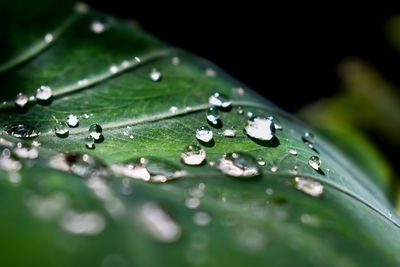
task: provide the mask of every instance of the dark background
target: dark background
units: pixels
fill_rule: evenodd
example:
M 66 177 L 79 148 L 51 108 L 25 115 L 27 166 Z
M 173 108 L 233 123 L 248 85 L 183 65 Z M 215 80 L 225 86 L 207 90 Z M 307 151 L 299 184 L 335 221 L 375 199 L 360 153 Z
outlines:
M 336 67 L 340 60 L 348 56 L 362 57 L 375 66 L 390 80 L 397 83 L 400 66 L 400 58 L 386 42 L 383 29 L 384 23 L 391 15 L 400 13 L 399 7 L 381 7 L 364 5 L 356 6 L 303 6 L 294 6 L 288 3 L 281 6 L 264 5 L 247 2 L 220 4 L 191 1 L 183 5 L 166 2 L 162 4 L 154 2 L 142 3 L 115 0 L 111 2 L 87 1 L 92 7 L 122 18 L 135 19 L 149 32 L 174 45 L 185 49 L 210 60 L 244 83 L 263 94 L 273 102 L 285 109 L 292 112 L 312 101 L 335 93 L 341 87 L 336 72 Z

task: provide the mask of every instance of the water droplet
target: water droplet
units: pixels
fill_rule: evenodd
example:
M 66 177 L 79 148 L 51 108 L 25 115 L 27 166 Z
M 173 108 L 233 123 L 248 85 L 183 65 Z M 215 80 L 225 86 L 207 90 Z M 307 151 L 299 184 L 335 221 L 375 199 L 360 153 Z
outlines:
M 308 162 L 311 167 L 315 170 L 318 171 L 320 168 L 322 162 L 320 158 L 316 156 L 311 156 Z
M 66 213 L 62 218 L 60 223 L 63 229 L 73 234 L 82 235 L 96 235 L 102 232 L 105 226 L 106 222 L 104 218 L 100 213 L 94 212 L 87 212 L 79 213 L 71 210 Z
M 171 106 L 169 110 L 172 114 L 176 114 L 178 110 L 179 109 L 175 106 Z
M 142 157 L 138 158 L 132 159 L 122 163 L 113 164 L 111 168 L 116 173 L 130 178 L 137 179 L 154 182 L 165 182 L 174 179 L 182 177 L 187 173 L 183 170 L 182 170 L 168 161 L 160 159 L 153 157 Z
M 151 73 L 150 72 L 150 77 L 152 81 L 156 82 L 160 81 L 161 77 L 161 73 L 156 69 L 154 67 Z
M 193 217 L 193 221 L 196 225 L 201 226 L 207 226 L 211 221 L 211 217 L 208 213 L 204 212 L 196 212 Z
M 316 136 L 312 133 L 310 132 L 305 132 L 302 137 L 303 142 L 307 144 L 314 144 L 316 140 Z
M 173 59 L 171 60 L 173 65 L 175 66 L 179 65 L 180 61 L 180 58 L 175 56 L 176 57 L 171 58 Z
M 226 137 L 235 137 L 236 135 L 236 133 L 237 131 L 233 129 L 225 129 L 222 133 L 223 136 Z
M 82 2 L 77 2 L 75 5 L 75 11 L 80 14 L 86 14 L 89 10 L 89 6 L 86 4 Z
M 235 152 L 224 155 L 218 162 L 217 167 L 221 172 L 227 175 L 235 177 L 246 177 L 244 178 L 256 176 L 261 174 L 261 170 L 257 162 L 254 157 L 247 153 L 241 152 Z
M 289 149 L 288 152 L 292 155 L 297 156 L 298 154 L 298 152 L 294 149 Z
M 320 220 L 317 216 L 308 214 L 302 214 L 300 219 L 302 223 L 312 226 L 319 226 L 320 224 Z
M 87 79 L 81 79 L 83 80 L 78 80 L 78 85 L 81 86 L 85 86 L 89 84 L 89 80 Z
M 212 130 L 205 126 L 203 126 L 196 130 L 196 137 L 199 141 L 206 142 L 206 143 L 209 142 L 213 139 L 213 134 Z
M 23 147 L 22 143 L 17 143 L 17 145 L 13 150 L 16 155 L 20 158 L 29 159 L 35 159 L 39 157 L 39 153 L 37 149 L 34 147 L 29 148 L 25 147 Z
M 99 34 L 103 33 L 106 29 L 106 28 L 105 24 L 97 20 L 93 21 L 90 25 L 90 27 L 91 31 L 97 34 Z
M 16 105 L 20 107 L 25 107 L 28 102 L 28 97 L 24 94 L 20 93 L 16 96 L 15 103 Z
M 102 127 L 98 124 L 92 124 L 89 128 L 89 135 L 95 140 L 100 140 L 102 136 Z
M 114 74 L 118 72 L 118 67 L 116 65 L 112 65 L 111 67 L 110 65 L 109 72 L 112 74 Z
M 244 112 L 242 108 L 240 107 L 238 107 L 237 110 L 237 114 L 242 115 Z
M 231 102 L 227 96 L 218 92 L 215 93 L 209 97 L 209 104 L 221 108 L 225 109 L 230 107 L 232 103 Z
M 67 121 L 68 126 L 73 127 L 77 127 L 79 124 L 79 120 L 77 116 L 73 114 L 70 114 L 69 116 L 68 114 Z
M 47 33 L 44 38 L 44 40 L 47 44 L 48 43 L 52 42 L 54 38 L 53 34 L 49 33 Z
M 94 145 L 95 139 L 91 136 L 90 135 L 86 137 L 85 140 L 85 146 L 90 149 L 94 149 L 95 147 L 95 143 Z
M 273 193 L 273 189 L 271 188 L 267 188 L 266 191 L 267 196 L 268 195 L 272 195 Z
M 130 62 L 128 60 L 124 60 L 121 65 L 123 68 L 126 68 L 130 66 Z
M 270 161 L 272 162 L 269 162 L 268 166 L 271 172 L 276 172 L 278 171 L 278 167 L 277 165 L 274 161 Z
M 260 160 L 257 162 L 259 166 L 265 166 L 266 162 L 262 160 Z
M 276 118 L 272 116 L 269 116 L 268 119 L 272 120 L 274 124 L 275 129 L 278 130 L 282 130 L 282 126 L 279 120 Z
M 244 129 L 246 134 L 251 137 L 260 140 L 267 141 L 272 139 L 275 135 L 275 129 L 273 121 L 271 119 L 260 117 L 254 117 L 250 119 L 249 119 L 245 125 Z
M 195 209 L 199 207 L 200 205 L 200 200 L 198 198 L 194 197 L 189 197 L 191 198 L 187 198 L 184 203 L 187 208 L 191 209 Z
M 11 152 L 8 148 L 4 148 L 0 156 L 0 168 L 6 171 L 11 171 L 15 172 L 19 171 L 22 167 L 22 163 L 12 157 Z
M 323 191 L 323 185 L 322 185 L 318 182 L 308 178 L 300 177 L 295 177 L 295 181 L 296 189 L 297 189 L 304 192 L 305 193 L 314 197 L 318 197 L 322 195 Z
M 181 154 L 181 158 L 184 164 L 189 165 L 200 165 L 206 158 L 206 153 L 204 149 L 199 146 L 195 145 L 190 145 L 186 147 Z
M 136 63 L 140 63 L 141 61 L 140 57 L 136 56 L 135 58 L 134 56 L 134 60 Z
M 143 224 L 147 229 L 153 237 L 162 242 L 173 242 L 179 239 L 181 232 L 181 228 L 158 204 L 150 202 L 151 203 L 145 203 L 141 209 L 139 218 L 142 220 Z
M 68 135 L 69 134 L 69 130 L 65 122 L 60 121 L 58 122 L 57 122 L 55 127 L 54 130 L 56 135 L 60 137 L 63 137 Z
M 50 99 L 52 96 L 52 90 L 49 86 L 43 85 L 41 86 L 36 91 L 36 98 L 39 100 L 45 101 Z
M 6 130 L 8 134 L 14 137 L 21 138 L 28 138 L 37 137 L 40 133 L 32 126 L 24 124 L 15 124 L 17 125 L 8 126 Z
M 207 111 L 206 116 L 208 121 L 213 125 L 218 125 L 219 121 L 220 118 L 218 109 L 217 109 L 214 107 L 210 107 Z
M 215 77 L 216 75 L 216 71 L 214 69 L 210 68 L 206 68 L 205 73 L 207 76 L 211 77 Z

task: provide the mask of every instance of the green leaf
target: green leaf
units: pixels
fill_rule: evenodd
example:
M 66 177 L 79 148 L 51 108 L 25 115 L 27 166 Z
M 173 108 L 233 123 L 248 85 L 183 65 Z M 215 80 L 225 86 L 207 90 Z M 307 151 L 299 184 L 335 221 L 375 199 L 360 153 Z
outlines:
M 0 234 L 2 238 L 2 266 L 99 266 L 133 265 L 138 266 L 243 266 L 247 265 L 266 266 L 394 266 L 399 264 L 400 219 L 382 188 L 361 163 L 356 163 L 329 143 L 324 137 L 291 115 L 283 111 L 222 71 L 216 66 L 185 51 L 171 47 L 145 32 L 134 23 L 121 21 L 98 12 L 78 13 L 73 7 L 63 8 L 64 17 L 41 12 L 55 9 L 49 1 L 39 8 L 28 0 L 19 5 L 0 4 L 1 14 L 8 13 L 7 27 L 0 30 L 6 41 L 0 64 L 2 97 L 5 102 L 0 108 L 0 121 L 2 126 L 0 186 Z M 183 177 L 163 183 L 153 183 L 116 175 L 115 165 L 140 157 L 161 159 L 158 170 L 179 170 Z M 246 152 L 267 165 L 258 166 L 263 173 L 257 177 L 244 179 L 229 177 L 220 172 L 215 165 L 222 156 L 230 152 Z M 199 144 L 195 136 L 196 129 L 207 125 L 206 112 L 209 107 L 208 99 L 213 92 L 225 93 L 231 100 L 234 108 L 220 112 L 222 128 L 214 128 L 214 145 Z M 266 117 L 271 115 L 280 120 L 283 127 L 272 141 L 261 141 L 249 138 L 243 131 L 248 112 Z M 54 92 L 50 102 L 30 101 L 27 109 L 16 108 L 13 98 L 20 92 L 33 96 L 40 85 L 50 86 Z M 207 162 L 199 166 L 185 166 L 180 159 L 181 151 L 189 144 L 201 145 L 207 154 Z M 297 189 L 293 181 L 296 176 L 312 179 L 325 186 L 321 197 L 313 197 Z M 56 122 L 66 120 L 69 113 L 80 117 L 79 127 L 69 129 L 69 137 L 62 138 L 53 133 Z M 16 138 L 7 134 L 8 127 L 21 124 L 33 126 L 41 134 L 34 138 Z M 84 146 L 89 126 L 95 123 L 102 125 L 104 139 L 91 150 Z M 28 159 L 15 144 L 20 141 L 24 147 L 34 142 L 38 145 L 39 159 Z M 318 137 L 313 149 L 302 141 L 304 131 L 314 132 Z M 322 159 L 321 169 L 317 172 L 309 166 L 308 159 L 316 154 Z M 106 26 L 104 32 L 98 34 L 90 30 L 93 21 L 100 21 Z M 238 131 L 233 139 L 218 133 L 233 127 Z M 161 81 L 155 82 L 148 77 L 155 67 L 161 74 Z M 267 167 L 270 162 L 277 163 L 278 171 L 274 172 Z M 25 9 L 31 14 L 22 20 L 16 20 Z M 43 37 L 54 32 L 53 40 L 47 43 Z M 10 156 L 17 159 L 7 158 L 7 151 L 21 152 Z M 18 168 L 18 161 L 24 165 L 20 171 L 9 170 Z M 80 153 L 68 154 L 67 161 L 59 153 Z M 290 153 L 295 148 L 297 156 Z

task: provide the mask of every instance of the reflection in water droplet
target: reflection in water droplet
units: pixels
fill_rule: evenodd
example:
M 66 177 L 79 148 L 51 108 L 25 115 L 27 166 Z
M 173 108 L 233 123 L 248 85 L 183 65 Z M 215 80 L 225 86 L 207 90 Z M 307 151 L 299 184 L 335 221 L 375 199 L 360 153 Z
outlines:
M 203 126 L 196 130 L 196 137 L 199 141 L 206 142 L 206 143 L 209 142 L 213 139 L 213 134 L 212 130 L 205 126 Z
M 60 121 L 56 123 L 54 130 L 56 135 L 60 137 L 62 137 L 66 136 L 69 132 L 69 130 L 65 122 Z
M 312 158 L 311 156 L 308 162 L 309 164 L 313 169 L 318 171 L 322 163 L 321 159 L 320 158 L 316 156 L 312 156 Z
M 219 122 L 220 117 L 219 112 L 215 107 L 211 107 L 207 110 L 206 114 L 207 120 L 213 125 L 217 125 Z
M 274 161 L 270 161 L 268 165 L 269 168 L 271 172 L 276 172 L 278 171 L 278 167 L 276 163 Z
M 36 98 L 39 100 L 45 101 L 50 99 L 52 95 L 52 90 L 49 86 L 43 85 L 41 86 L 36 91 Z
M 150 76 L 149 74 L 151 80 L 155 82 L 156 82 L 160 81 L 161 77 L 161 74 L 155 67 L 150 74 Z
M 261 170 L 257 162 L 254 157 L 249 154 L 242 152 L 235 152 L 224 155 L 218 162 L 217 167 L 218 171 L 219 170 L 223 173 L 230 176 L 235 177 L 240 177 L 238 178 L 244 177 L 244 178 L 256 176 L 261 174 Z
M 8 134 L 14 137 L 21 138 L 29 138 L 36 137 L 40 134 L 33 126 L 22 124 L 15 124 L 17 125 L 8 126 L 6 130 Z
M 153 237 L 162 242 L 173 242 L 179 239 L 181 232 L 181 228 L 158 204 L 150 202 L 151 203 L 145 203 L 141 209 L 139 218 L 142 220 L 143 224 L 152 235 Z
M 196 212 L 193 217 L 193 221 L 196 225 L 201 226 L 207 226 L 211 221 L 211 217 L 208 213 L 204 212 Z
M 103 216 L 99 213 L 93 211 L 91 212 L 87 212 L 79 213 L 71 210 L 71 211 L 66 212 L 62 219 L 61 219 L 60 223 L 63 229 L 73 234 L 82 235 L 96 235 L 102 232 L 105 227 L 106 222 Z
M 307 144 L 314 144 L 316 140 L 316 136 L 312 133 L 310 132 L 305 132 L 302 137 L 303 142 Z
M 93 137 L 89 135 L 89 137 L 88 135 L 85 139 L 85 146 L 90 149 L 94 149 L 95 147 L 94 141 L 95 143 L 95 141 Z
M 130 178 L 137 179 L 154 182 L 165 182 L 174 179 L 182 177 L 187 173 L 168 161 L 161 159 L 153 157 L 141 157 L 139 158 L 135 158 L 122 163 L 113 164 L 111 167 L 113 171 L 117 174 L 123 175 Z
M 275 135 L 275 129 L 273 121 L 271 119 L 260 117 L 254 117 L 250 119 L 249 119 L 245 125 L 244 130 L 245 128 L 245 133 L 249 136 L 256 139 L 261 140 L 267 141 L 272 139 Z
M 100 34 L 104 32 L 106 28 L 106 26 L 101 22 L 97 20 L 93 21 L 90 25 L 90 27 L 91 31 L 97 34 Z
M 215 93 L 209 97 L 209 104 L 217 107 L 224 108 L 228 108 L 230 107 L 232 103 L 231 102 L 227 96 L 218 92 Z
M 102 135 L 102 127 L 98 124 L 92 124 L 89 128 L 89 134 L 94 140 L 98 140 L 101 139 Z
M 69 116 L 68 114 L 67 121 L 68 126 L 73 127 L 77 127 L 79 123 L 79 120 L 77 116 L 73 114 L 70 114 Z
M 186 147 L 181 154 L 181 158 L 184 164 L 189 165 L 200 165 L 206 158 L 206 153 L 204 149 L 199 146 L 195 145 L 190 145 Z
M 53 35 L 54 34 L 48 33 L 47 33 L 44 38 L 44 40 L 47 44 L 48 43 L 52 42 L 54 38 Z
M 15 103 L 16 105 L 20 107 L 25 107 L 28 102 L 28 97 L 24 94 L 20 93 L 16 96 Z
M 288 152 L 292 155 L 297 156 L 298 154 L 296 150 L 294 149 L 289 149 L 289 151 Z
M 222 133 L 223 136 L 226 137 L 235 137 L 236 135 L 236 133 L 237 131 L 233 129 L 225 129 Z
M 276 118 L 272 116 L 269 116 L 268 119 L 272 120 L 274 124 L 275 129 L 278 130 L 282 130 L 282 126 L 279 120 Z
M 323 185 L 322 185 L 318 182 L 308 178 L 300 177 L 295 177 L 295 181 L 296 187 L 297 189 L 304 192 L 305 193 L 314 197 L 318 197 L 322 195 L 323 191 Z

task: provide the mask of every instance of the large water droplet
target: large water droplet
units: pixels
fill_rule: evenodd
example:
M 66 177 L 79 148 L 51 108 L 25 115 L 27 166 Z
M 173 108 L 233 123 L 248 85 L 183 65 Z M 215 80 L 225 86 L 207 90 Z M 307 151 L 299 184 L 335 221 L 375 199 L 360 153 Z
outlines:
M 52 90 L 49 86 L 43 85 L 41 86 L 36 91 L 36 98 L 39 100 L 45 101 L 50 99 L 52 96 Z
M 28 102 L 29 99 L 27 98 L 29 97 L 24 94 L 20 93 L 16 96 L 15 103 L 16 105 L 20 107 L 25 107 Z
M 55 133 L 56 135 L 60 137 L 64 137 L 68 135 L 69 131 L 69 130 L 65 122 L 59 121 L 58 123 L 57 121 L 55 128 L 54 127 Z
M 297 189 L 304 192 L 305 193 L 314 197 L 318 197 L 322 195 L 323 191 L 323 185 L 322 185 L 318 182 L 308 178 L 300 177 L 295 177 L 295 184 Z
M 249 119 L 245 125 L 244 129 L 246 134 L 251 137 L 260 140 L 267 141 L 272 139 L 275 135 L 275 128 L 274 124 L 272 120 L 268 118 L 258 117 L 254 117 L 250 119 Z
M 307 144 L 314 144 L 316 140 L 316 136 L 313 133 L 309 132 L 304 132 L 303 136 L 302 137 L 303 142 Z
M 151 80 L 155 82 L 157 82 L 161 80 L 161 74 L 158 70 L 154 68 L 150 74 L 150 76 L 149 74 Z
M 94 141 L 95 143 L 95 141 L 93 137 L 89 135 L 89 137 L 88 135 L 85 139 L 85 146 L 90 149 L 94 149 L 95 147 Z
M 77 127 L 79 124 L 79 120 L 77 116 L 73 114 L 70 114 L 69 116 L 68 114 L 67 121 L 68 126 L 73 127 Z
M 14 137 L 21 138 L 28 138 L 37 137 L 40 133 L 32 126 L 24 124 L 15 124 L 17 125 L 8 126 L 6 130 L 8 134 Z
M 196 130 L 196 137 L 199 141 L 206 142 L 206 143 L 209 142 L 213 139 L 213 134 L 212 130 L 205 126 L 203 126 Z
M 322 162 L 320 158 L 316 156 L 311 156 L 308 162 L 309 164 L 314 170 L 319 171 L 320 167 Z
M 206 116 L 208 121 L 213 125 L 218 125 L 220 117 L 218 109 L 214 107 L 210 107 L 207 111 Z
M 199 146 L 195 145 L 190 145 L 186 147 L 181 154 L 181 158 L 184 164 L 189 165 L 200 165 L 206 158 L 206 153 L 204 149 Z
M 217 92 L 210 96 L 209 100 L 209 104 L 217 107 L 224 108 L 228 108 L 231 106 L 231 102 L 227 96 L 218 92 Z
M 246 178 L 249 177 L 253 177 L 261 174 L 261 169 L 260 169 L 257 161 L 254 157 L 247 153 L 241 152 L 234 152 L 225 155 L 218 161 L 217 168 L 222 172 L 227 175 L 235 177 L 242 177 Z
M 111 167 L 114 172 L 121 175 L 131 178 L 154 182 L 165 182 L 174 179 L 182 177 L 187 173 L 168 161 L 161 159 L 153 157 L 141 157 L 139 158 L 132 159 L 122 163 L 113 164 Z
M 100 140 L 102 136 L 102 127 L 98 124 L 92 124 L 89 128 L 89 134 L 92 138 L 96 140 Z

